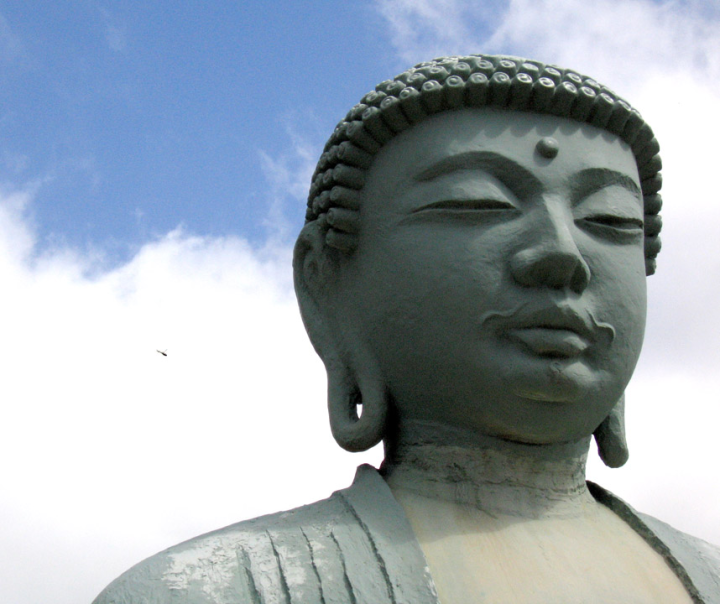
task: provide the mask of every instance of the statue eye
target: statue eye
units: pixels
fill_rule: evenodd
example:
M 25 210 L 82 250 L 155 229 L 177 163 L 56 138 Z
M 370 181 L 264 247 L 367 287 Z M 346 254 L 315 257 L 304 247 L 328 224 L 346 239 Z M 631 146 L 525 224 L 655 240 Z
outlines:
M 598 235 L 614 238 L 633 239 L 643 234 L 644 230 L 644 224 L 642 220 L 637 218 L 612 214 L 600 214 L 583 217 L 576 222 L 585 228 Z
M 444 200 L 432 203 L 421 207 L 414 210 L 413 213 L 429 211 L 447 211 L 460 212 L 483 211 L 514 210 L 518 209 L 513 204 L 506 200 L 494 199 L 460 199 Z
M 575 208 L 575 224 L 596 236 L 628 243 L 638 240 L 644 232 L 644 223 L 642 217 L 642 204 L 635 194 L 626 187 L 611 183 L 588 194 L 581 198 Z

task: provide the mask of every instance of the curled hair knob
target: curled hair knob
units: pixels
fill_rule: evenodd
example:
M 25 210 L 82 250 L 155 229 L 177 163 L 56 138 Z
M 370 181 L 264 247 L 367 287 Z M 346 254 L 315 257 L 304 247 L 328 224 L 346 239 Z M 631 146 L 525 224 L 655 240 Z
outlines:
M 506 73 L 509 77 L 513 77 L 517 73 L 518 69 L 517 63 L 511 60 L 507 59 L 503 59 L 498 62 L 496 69 L 496 73 Z
M 661 239 L 657 236 L 647 236 L 644 242 L 645 256 L 651 259 L 655 258 L 659 253 L 661 249 Z
M 569 115 L 576 100 L 577 96 L 577 88 L 573 83 L 565 81 L 555 88 L 551 106 L 551 112 L 556 115 L 563 116 Z
M 578 89 L 583 83 L 583 78 L 576 73 L 570 72 L 566 72 L 565 79 L 573 83 Z
M 641 151 L 636 154 L 637 163 L 641 166 L 648 162 L 655 156 L 659 153 L 660 149 L 659 143 L 656 138 L 653 137 L 642 149 Z
M 552 79 L 545 76 L 542 76 L 534 83 L 532 91 L 532 105 L 535 110 L 540 111 L 545 111 L 550 109 L 555 88 L 555 83 Z
M 625 126 L 621 135 L 626 142 L 631 145 L 633 144 L 644 122 L 644 121 L 640 114 L 636 109 L 632 109 L 625 124 Z
M 662 177 L 661 173 L 655 173 L 652 177 L 645 179 L 641 181 L 641 188 L 644 195 L 652 195 L 659 192 L 662 187 Z
M 361 194 L 356 190 L 341 186 L 334 186 L 329 193 L 330 202 L 335 205 L 352 210 L 359 210 L 361 202 Z
M 460 77 L 465 80 L 471 75 L 472 69 L 468 63 L 462 61 L 454 64 L 450 69 L 452 75 L 456 75 Z
M 359 232 L 360 215 L 358 211 L 346 209 L 344 208 L 334 207 L 327 210 L 327 219 L 330 226 L 339 231 L 352 234 L 355 234 Z
M 653 195 L 648 195 L 644 196 L 644 211 L 646 215 L 655 215 L 659 213 L 662 208 L 662 197 L 658 194 Z
M 545 77 L 553 81 L 555 85 L 559 85 L 562 79 L 562 74 L 559 70 L 551 66 L 547 66 L 542 70 L 541 77 Z
M 662 217 L 658 215 L 646 215 L 644 218 L 644 232 L 647 237 L 653 237 L 657 236 L 660 232 L 662 227 Z
M 339 145 L 337 153 L 338 160 L 350 165 L 361 168 L 368 169 L 372 163 L 373 156 L 348 140 Z
M 588 119 L 591 124 L 599 128 L 604 129 L 612 113 L 615 102 L 611 96 L 604 92 L 597 95 L 597 96 L 592 106 Z
M 476 72 L 469 77 L 466 83 L 466 101 L 469 106 L 474 107 L 481 107 L 487 104 L 489 82 L 488 78 L 484 73 Z
M 363 122 L 359 120 L 356 120 L 349 124 L 347 130 L 347 134 L 348 140 L 361 149 L 368 153 L 373 154 L 379 150 L 381 146 L 369 133 L 365 128 Z
M 363 114 L 363 124 L 374 140 L 375 139 L 381 146 L 393 138 L 394 134 L 387 126 L 382 119 L 380 109 L 376 107 L 369 107 Z
M 398 98 L 402 109 L 409 122 L 416 123 L 428 116 L 422 106 L 420 98 L 421 96 L 419 91 L 413 87 L 409 86 L 402 90 Z
M 490 79 L 491 83 L 489 93 L 489 104 L 500 107 L 505 107 L 507 104 L 509 95 L 511 80 L 509 75 L 504 72 L 496 72 Z
M 621 99 L 616 99 L 612 109 L 612 112 L 605 127 L 611 132 L 617 135 L 621 136 L 631 112 L 631 106 Z
M 393 96 L 388 96 L 383 101 L 380 107 L 382 117 L 385 123 L 393 132 L 398 133 L 403 131 L 410 127 L 410 123 L 407 119 L 402 111 L 398 98 Z
M 421 87 L 423 107 L 428 114 L 436 113 L 442 109 L 442 86 L 437 80 L 427 80 Z
M 421 88 L 422 84 L 428 79 L 424 74 L 419 72 L 416 72 L 407 78 L 407 85 L 413 87 L 417 89 Z
M 463 103 L 464 99 L 465 82 L 459 75 L 451 75 L 443 82 L 444 102 L 445 107 L 452 109 L 461 107 Z
M 641 180 L 645 180 L 653 176 L 662 169 L 662 161 L 660 155 L 655 155 L 639 169 L 639 176 Z
M 576 100 L 571 111 L 571 118 L 582 122 L 587 120 L 596 98 L 596 93 L 592 88 L 585 86 L 580 86 Z
M 509 108 L 519 110 L 526 108 L 529 104 L 530 99 L 533 88 L 533 80 L 531 76 L 526 73 L 519 73 L 512 79 L 511 83 L 509 97 Z

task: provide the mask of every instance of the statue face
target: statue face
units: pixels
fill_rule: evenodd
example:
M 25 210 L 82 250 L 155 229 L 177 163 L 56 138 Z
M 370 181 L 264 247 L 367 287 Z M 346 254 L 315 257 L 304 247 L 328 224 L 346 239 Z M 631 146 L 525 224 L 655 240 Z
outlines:
M 617 137 L 592 126 L 557 117 L 484 108 L 447 112 L 430 118 L 393 139 L 377 155 L 364 188 L 359 246 L 339 270 L 337 291 L 347 312 L 344 329 L 375 358 L 402 419 L 432 420 L 522 442 L 559 442 L 590 435 L 621 396 L 636 364 L 642 343 L 646 304 L 641 195 L 636 164 L 629 147 Z

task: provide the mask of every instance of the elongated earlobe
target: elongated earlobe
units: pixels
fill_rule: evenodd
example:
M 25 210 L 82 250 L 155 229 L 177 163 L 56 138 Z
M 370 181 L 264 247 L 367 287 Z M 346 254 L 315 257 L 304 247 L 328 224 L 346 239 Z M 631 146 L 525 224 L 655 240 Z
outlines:
M 608 416 L 603 421 L 594 432 L 594 436 L 597 443 L 598 452 L 605 465 L 612 468 L 620 467 L 627 462 L 629 455 L 625 432 L 624 409 L 624 404 L 625 398 L 624 394 L 619 400 Z
M 388 405 L 385 386 L 383 381 L 370 358 L 362 354 L 361 348 L 357 343 L 351 350 L 343 344 L 342 335 L 343 331 L 342 322 L 333 311 L 336 301 L 333 297 L 332 288 L 335 269 L 331 255 L 334 251 L 325 247 L 325 233 L 320 220 L 305 225 L 295 247 L 294 264 L 295 287 L 303 321 L 313 345 L 325 364 L 328 377 L 328 406 L 332 433 L 339 445 L 350 452 L 365 451 L 381 441 L 385 434 Z M 362 414 L 358 416 L 358 405 L 362 405 Z
M 375 376 L 354 377 L 346 366 L 336 365 L 328 370 L 328 405 L 332 434 L 340 446 L 349 451 L 356 452 L 367 450 L 382 440 L 385 434 L 388 405 L 386 392 L 382 380 Z M 358 404 L 362 404 L 362 414 L 358 417 L 357 408 Z

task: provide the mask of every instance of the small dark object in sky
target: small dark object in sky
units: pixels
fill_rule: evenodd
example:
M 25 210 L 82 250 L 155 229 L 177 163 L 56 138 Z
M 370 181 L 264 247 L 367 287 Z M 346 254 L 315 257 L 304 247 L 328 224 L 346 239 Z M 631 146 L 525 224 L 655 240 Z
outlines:
M 167 357 L 167 351 L 162 351 L 158 349 L 156 351 L 160 354 L 165 357 Z

